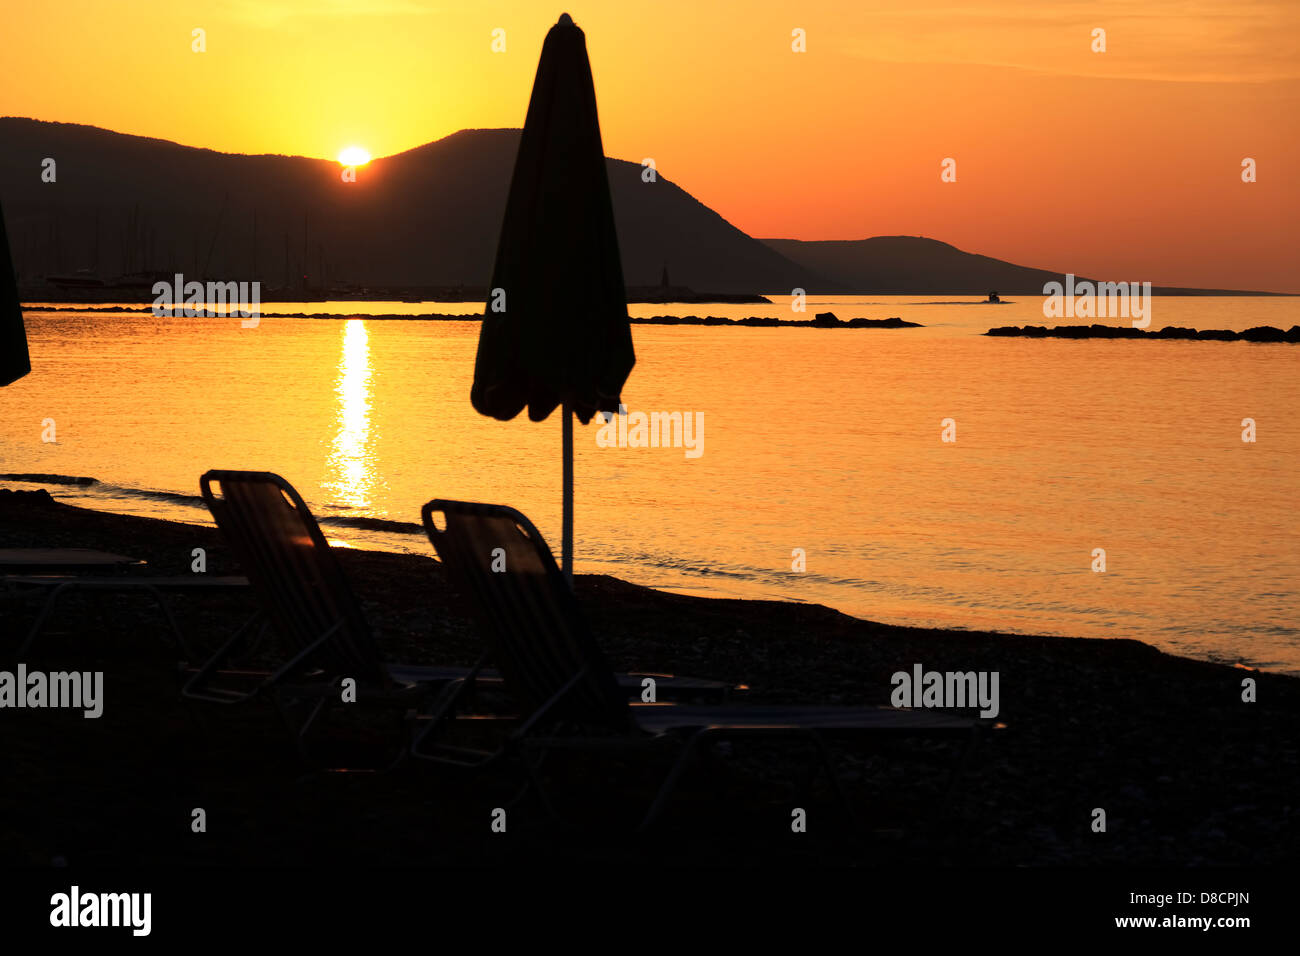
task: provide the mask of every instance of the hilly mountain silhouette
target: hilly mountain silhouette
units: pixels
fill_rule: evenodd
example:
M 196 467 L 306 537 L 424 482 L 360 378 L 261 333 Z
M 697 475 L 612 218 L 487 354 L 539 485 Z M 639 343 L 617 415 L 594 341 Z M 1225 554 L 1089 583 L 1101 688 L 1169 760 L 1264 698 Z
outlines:
M 0 117 L 0 194 L 21 289 L 41 288 L 46 277 L 84 271 L 113 281 L 131 273 L 146 290 L 154 277 L 143 274 L 182 272 L 188 280 L 261 281 L 266 290 L 323 293 L 348 289 L 484 292 L 489 282 L 520 132 L 513 129 L 466 130 L 358 168 L 356 183 L 343 183 L 337 162 L 292 156 L 228 154 L 89 126 Z M 848 241 L 756 240 L 667 179 L 643 182 L 641 164 L 607 159 L 625 281 L 661 302 L 664 292 L 788 294 L 797 287 L 811 293 L 1042 294 L 1043 285 L 1061 275 L 966 252 L 939 241 L 905 235 Z M 1215 291 L 1156 288 L 1165 293 Z
M 185 272 L 187 278 L 260 281 L 269 286 L 358 285 L 485 288 L 489 282 L 520 131 L 514 129 L 466 130 L 357 169 L 357 183 L 343 183 L 337 162 L 299 157 L 229 154 L 79 125 L 3 117 L 0 121 L 0 189 L 20 282 L 85 268 L 107 276 L 149 270 Z M 666 266 L 673 286 L 713 292 L 786 291 L 800 285 L 834 286 L 736 228 L 667 179 L 643 183 L 640 164 L 611 159 L 607 162 L 627 285 L 660 286 Z M 42 162 L 55 159 L 55 182 L 42 182 Z

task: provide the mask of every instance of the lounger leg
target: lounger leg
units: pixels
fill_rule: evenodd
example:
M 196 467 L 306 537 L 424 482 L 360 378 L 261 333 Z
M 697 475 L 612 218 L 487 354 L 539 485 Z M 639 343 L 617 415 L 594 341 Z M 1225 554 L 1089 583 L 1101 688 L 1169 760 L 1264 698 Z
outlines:
M 533 781 L 530 775 L 513 797 L 507 800 L 504 805 L 508 813 L 512 811 L 531 793 L 538 793 L 540 801 L 550 816 L 554 817 L 553 808 Z
M 308 739 L 314 726 L 327 707 L 327 699 L 322 696 L 309 706 L 307 714 L 301 725 L 295 728 L 289 718 L 289 712 L 287 707 L 282 708 L 282 713 L 289 724 L 290 731 L 294 736 L 300 757 L 305 764 L 310 764 L 310 756 L 307 745 Z
M 231 703 L 228 699 L 215 697 L 205 692 L 203 688 L 212 675 L 218 671 L 223 663 L 234 654 L 246 631 L 256 623 L 263 620 L 261 612 L 257 612 L 240 626 L 209 660 L 200 666 L 199 670 L 187 680 L 182 689 L 182 696 L 212 700 L 223 703 Z M 247 700 L 261 692 L 261 686 L 243 695 L 239 700 Z
M 190 656 L 188 645 L 161 591 L 152 584 L 147 587 L 148 592 L 152 594 L 173 637 L 178 654 L 185 658 Z
M 308 728 L 324 703 L 323 698 L 316 701 L 311 707 L 306 718 L 299 722 L 291 712 L 292 708 L 302 701 L 286 701 L 278 691 L 272 691 L 269 696 L 291 739 L 295 750 L 302 764 L 310 767 L 311 763 L 304 739 Z
M 433 733 L 444 728 L 446 719 L 463 693 L 472 687 L 472 682 L 465 680 L 453 680 L 445 685 L 434 702 L 432 711 L 427 717 L 427 724 L 416 735 L 409 746 L 412 755 L 421 758 L 426 757 L 422 749 L 424 741 Z
M 198 735 L 206 741 L 209 736 L 209 726 L 203 717 L 201 712 L 194 699 L 186 696 L 182 695 L 181 699 Z
M 407 712 L 394 708 L 393 714 L 396 724 L 396 731 L 393 738 L 396 742 L 393 758 L 385 765 L 376 770 L 380 773 L 387 773 L 397 768 L 410 754 L 410 723 Z
M 665 779 L 643 819 L 636 829 L 636 832 L 644 832 L 656 821 L 666 806 L 669 798 L 692 759 L 697 749 L 701 744 L 707 746 L 712 742 L 705 733 L 697 733 L 687 742 L 673 767 Z
M 392 715 L 396 722 L 396 733 L 392 735 L 396 742 L 391 758 L 384 763 L 346 768 L 313 765 L 312 756 L 307 745 L 310 737 L 317 735 L 333 713 L 338 712 L 331 708 L 332 700 L 328 695 L 322 695 L 311 704 L 306 717 L 299 725 L 289 713 L 294 702 L 287 703 L 279 692 L 271 695 L 294 740 L 299 757 L 304 765 L 313 769 L 308 778 L 317 772 L 386 773 L 397 768 L 411 753 L 407 713 L 395 708 Z
M 35 622 L 17 651 L 15 661 L 23 661 L 45 624 L 61 595 L 73 585 L 69 582 L 56 586 L 44 603 Z
M 318 719 L 323 725 L 327 708 L 327 700 L 323 695 L 312 705 L 307 717 L 298 732 L 299 739 L 305 741 L 311 732 Z
M 527 775 L 527 779 L 524 786 L 513 799 L 510 807 L 522 800 L 530 790 L 536 794 L 543 809 L 551 820 L 557 823 L 564 823 L 541 779 L 540 770 L 545 760 L 546 750 L 541 750 L 538 755 L 536 763 L 531 762 L 526 753 L 519 754 L 521 761 L 524 765 Z
M 949 780 L 942 801 L 943 811 L 940 818 L 951 816 L 953 797 L 959 781 L 971 763 L 978 747 L 982 725 L 976 722 L 972 727 L 965 744 L 953 765 L 949 775 Z
M 809 735 L 819 756 L 821 767 L 825 769 L 833 791 L 842 810 L 850 830 L 856 833 L 859 828 L 857 819 L 839 776 L 835 770 L 829 750 L 820 734 L 814 732 Z
M 86 604 L 92 608 L 99 626 L 101 633 L 107 635 L 111 634 L 120 639 L 124 632 L 121 617 L 110 613 L 105 610 L 105 604 L 103 593 L 92 587 L 82 589 L 88 592 L 85 598 Z
M 258 630 L 256 634 L 249 643 L 245 653 L 251 658 L 256 653 L 263 643 L 270 628 L 270 621 L 265 617 L 264 612 L 258 610 L 249 620 L 248 625 L 251 625 L 254 621 L 258 621 Z

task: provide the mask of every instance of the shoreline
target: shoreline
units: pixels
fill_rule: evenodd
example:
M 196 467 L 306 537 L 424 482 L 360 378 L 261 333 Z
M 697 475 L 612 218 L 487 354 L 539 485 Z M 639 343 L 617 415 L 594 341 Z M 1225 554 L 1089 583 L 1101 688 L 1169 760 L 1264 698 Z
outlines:
M 990 630 L 985 628 L 935 627 L 890 623 L 856 615 L 827 604 L 786 600 L 702 595 L 660 589 L 601 573 L 578 575 L 592 578 L 603 577 L 630 588 L 639 588 L 661 594 L 691 599 L 745 602 L 819 608 L 874 627 L 903 629 L 919 633 L 991 635 L 1006 638 L 1108 641 L 1121 640 L 1134 642 L 1172 658 L 1300 680 L 1300 673 L 1247 663 L 1241 660 L 1229 661 L 1187 656 L 1163 649 L 1139 638 L 1069 636 L 1064 633 Z M 394 550 L 372 540 L 335 546 L 346 553 L 381 555 L 397 559 L 437 560 L 419 522 L 362 516 L 341 516 L 324 513 L 314 515 L 322 530 L 374 532 L 411 538 L 417 545 L 416 551 Z M 54 499 L 56 505 L 108 518 L 155 522 L 175 530 L 192 528 L 210 532 L 215 531 L 215 525 L 186 521 L 175 518 L 133 514 Z M 0 482 L 14 482 L 29 485 L 41 484 L 85 489 L 104 483 L 95 477 L 39 473 L 0 473 Z M 198 508 L 207 515 L 199 496 L 157 491 L 146 496 L 183 497 L 187 506 Z M 0 505 L 0 531 L 3 531 L 3 509 Z M 27 494 L 38 489 L 15 489 Z M 6 490 L 0 487 L 0 499 L 6 495 Z M 58 494 L 57 486 L 50 494 Z
M 824 604 L 774 599 L 707 597 L 662 590 L 608 575 L 579 573 L 574 579 L 597 583 L 617 594 L 642 592 L 669 606 L 675 602 L 726 605 L 730 611 L 764 613 L 773 607 L 806 612 L 819 619 L 843 618 L 842 625 L 849 630 L 856 628 L 919 637 L 929 634 L 944 638 L 966 636 L 1000 642 L 1086 642 L 1100 646 L 1135 645 L 1146 653 L 1189 665 L 1262 675 L 1293 683 L 1300 692 L 1300 676 L 1242 664 L 1230 664 L 1174 654 L 1136 638 L 1078 637 L 1061 634 L 1018 633 L 979 629 L 925 627 L 885 623 L 850 614 Z M 52 499 L 38 511 L 41 530 L 12 526 L 16 511 L 24 510 L 7 499 L 14 495 L 40 495 L 41 491 L 0 491 L 0 528 L 9 547 L 40 547 L 17 540 L 43 536 L 51 518 L 62 518 L 88 535 L 90 543 L 75 546 L 109 549 L 111 543 L 121 549 L 123 540 L 134 543 L 137 551 L 149 549 L 144 573 L 179 574 L 188 572 L 188 557 L 163 556 L 144 539 L 150 534 L 175 539 L 221 538 L 215 525 L 123 513 L 65 503 Z M 335 546 L 345 564 L 352 561 L 365 565 L 393 563 L 408 565 L 407 571 L 428 563 L 440 565 L 430 545 L 427 554 L 398 552 L 369 547 Z M 0 475 L 0 480 L 61 479 L 60 483 L 82 485 L 99 480 L 66 476 Z M 220 565 L 206 573 L 216 576 L 240 573 L 222 544 L 217 546 Z M 66 530 L 52 532 L 50 538 L 66 538 Z M 330 523 L 327 516 L 317 518 L 324 528 Z M 388 525 L 405 523 L 366 519 Z M 74 547 L 67 544 L 48 544 L 52 547 Z

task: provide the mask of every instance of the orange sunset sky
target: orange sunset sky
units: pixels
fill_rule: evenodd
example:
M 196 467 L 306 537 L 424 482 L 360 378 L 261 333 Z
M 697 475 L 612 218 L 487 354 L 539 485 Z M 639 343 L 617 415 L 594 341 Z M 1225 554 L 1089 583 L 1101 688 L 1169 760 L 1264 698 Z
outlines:
M 660 171 L 752 236 L 842 240 L 884 234 L 923 235 L 1023 265 L 1162 284 L 1300 292 L 1300 2 L 1289 0 L 1120 0 L 1058 3 L 999 0 L 832 0 L 709 2 L 700 0 L 446 3 L 421 0 L 65 0 L 7 5 L 0 43 L 0 114 L 81 123 L 231 152 L 298 154 L 332 159 L 353 143 L 382 158 L 464 128 L 521 126 L 545 29 L 566 9 L 587 33 L 607 154 L 626 160 L 654 158 Z M 1240 181 L 1245 156 L 1258 162 L 1258 183 Z M 957 183 L 939 181 L 944 157 L 957 161 Z M 206 53 L 191 51 L 191 30 L 206 30 Z M 1093 29 L 1106 30 L 1106 53 L 1091 52 Z M 506 52 L 491 51 L 493 28 L 505 29 Z M 793 29 L 806 31 L 806 53 L 791 50 Z

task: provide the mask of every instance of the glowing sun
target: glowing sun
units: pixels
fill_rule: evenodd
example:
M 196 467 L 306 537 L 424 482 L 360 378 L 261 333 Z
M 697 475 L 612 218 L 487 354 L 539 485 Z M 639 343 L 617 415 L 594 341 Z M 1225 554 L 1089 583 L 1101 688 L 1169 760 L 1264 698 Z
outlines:
M 371 156 L 368 151 L 361 147 L 357 146 L 349 146 L 340 151 L 338 158 L 338 162 L 345 166 L 361 166 L 366 164 L 371 160 Z

